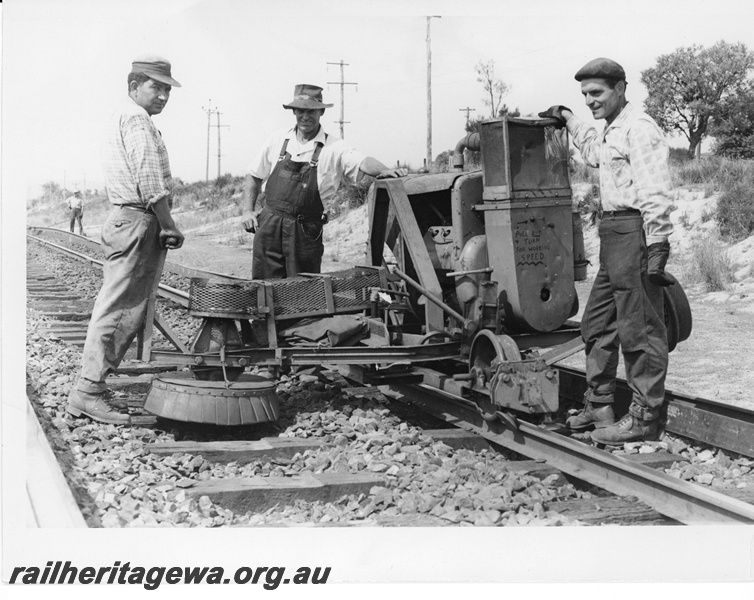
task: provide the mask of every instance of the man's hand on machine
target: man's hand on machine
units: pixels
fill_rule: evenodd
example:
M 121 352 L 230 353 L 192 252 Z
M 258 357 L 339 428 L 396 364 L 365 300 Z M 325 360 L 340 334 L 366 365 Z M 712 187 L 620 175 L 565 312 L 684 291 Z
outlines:
M 539 113 L 538 116 L 541 118 L 553 118 L 559 120 L 561 127 L 566 125 L 567 118 L 572 112 L 568 107 L 561 105 L 554 105 L 549 108 L 545 111 Z M 565 110 L 568 114 L 564 115 Z
M 378 179 L 405 177 L 408 173 L 408 170 L 405 168 L 392 168 L 380 172 L 376 177 Z

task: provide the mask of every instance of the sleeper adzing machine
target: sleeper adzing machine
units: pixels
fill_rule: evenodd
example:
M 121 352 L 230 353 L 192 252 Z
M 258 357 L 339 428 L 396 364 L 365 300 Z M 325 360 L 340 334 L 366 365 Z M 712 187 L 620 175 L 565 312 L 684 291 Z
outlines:
M 579 312 L 575 281 L 585 279 L 587 267 L 580 216 L 569 185 L 567 132 L 551 119 L 505 117 L 482 122 L 479 133 L 469 134 L 459 141 L 453 159 L 454 172 L 418 175 L 375 181 L 369 196 L 369 236 L 364 266 L 338 272 L 234 283 L 192 279 L 188 313 L 205 319 L 188 352 L 153 351 L 154 361 L 191 367 L 179 377 L 159 377 L 154 383 L 144 408 L 160 416 L 181 421 L 236 425 L 276 420 L 279 414 L 273 382 L 244 372 L 254 367 L 285 368 L 308 365 L 335 365 L 349 376 L 378 385 L 392 382 L 423 383 L 474 403 L 485 419 L 500 419 L 513 427 L 522 416 L 547 426 L 559 408 L 559 374 L 555 363 L 583 348 L 578 323 L 569 320 Z M 334 336 L 306 345 L 288 345 L 279 332 L 300 319 L 328 319 L 345 315 L 359 326 L 352 337 Z M 679 283 L 663 289 L 669 348 L 690 337 L 691 309 Z M 464 171 L 464 150 L 481 151 L 482 170 Z

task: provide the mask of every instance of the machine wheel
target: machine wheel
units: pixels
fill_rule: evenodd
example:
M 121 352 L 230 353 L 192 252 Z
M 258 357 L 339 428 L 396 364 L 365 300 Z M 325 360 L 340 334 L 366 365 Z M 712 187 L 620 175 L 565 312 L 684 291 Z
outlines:
M 681 285 L 669 272 L 665 274 L 675 281 L 674 285 L 667 286 L 662 288 L 664 304 L 664 315 L 667 332 L 668 350 L 670 352 L 681 342 L 689 338 L 692 330 L 692 316 L 690 306 L 686 295 Z
M 483 376 L 485 382 L 491 381 L 493 367 L 503 361 L 520 361 L 520 352 L 514 340 L 507 335 L 497 335 L 488 330 L 481 330 L 475 337 L 471 346 L 469 361 L 469 367 L 470 373 Z

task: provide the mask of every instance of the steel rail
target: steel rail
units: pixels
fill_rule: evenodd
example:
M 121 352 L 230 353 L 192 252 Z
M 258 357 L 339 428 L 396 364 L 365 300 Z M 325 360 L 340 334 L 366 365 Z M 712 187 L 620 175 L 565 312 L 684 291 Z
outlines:
M 53 248 L 58 251 L 103 269 L 103 262 L 90 256 L 66 247 L 33 235 L 27 233 L 28 238 Z M 184 307 L 188 307 L 189 299 L 189 294 L 170 286 L 161 283 L 158 288 L 158 292 L 161 297 L 174 301 Z
M 165 262 L 164 271 L 177 275 L 189 278 L 193 277 L 218 279 L 226 281 L 245 281 L 248 279 L 241 277 L 207 270 L 197 269 L 170 262 Z M 32 231 L 36 230 L 48 232 L 59 238 L 72 239 L 77 243 L 93 248 L 100 249 L 101 243 L 95 240 L 66 231 L 55 228 L 32 226 L 27 228 Z
M 696 397 L 666 390 L 667 410 L 666 431 L 726 450 L 754 458 L 754 411 L 725 404 L 714 400 Z M 560 374 L 561 396 L 580 401 L 586 388 L 584 370 L 553 364 Z M 184 307 L 188 306 L 189 294 L 161 283 L 159 289 L 160 296 L 171 300 Z M 26 234 L 32 239 L 101 267 L 102 262 L 73 250 L 38 237 Z M 618 380 L 616 392 L 616 407 L 624 411 L 628 407 L 621 405 L 630 402 L 631 392 L 624 380 Z M 186 276 L 215 276 L 228 279 L 232 277 L 173 264 L 176 272 L 180 271 Z M 358 363 L 358 353 L 355 349 L 338 358 L 337 363 Z M 290 356 L 291 364 L 311 364 L 311 357 Z M 75 238 L 79 236 L 57 229 L 36 227 L 31 229 L 48 230 L 56 234 Z M 384 358 L 400 361 L 410 359 L 397 350 L 395 356 Z M 89 245 L 99 244 L 87 238 L 81 238 L 80 242 L 85 242 Z M 262 360 L 265 364 L 279 362 L 266 357 Z M 556 363 L 561 357 L 553 356 L 547 363 Z
M 391 383 L 380 387 L 399 400 L 417 407 L 460 428 L 474 432 L 499 445 L 536 460 L 544 460 L 550 465 L 566 473 L 617 495 L 635 497 L 660 513 L 682 523 L 691 525 L 729 523 L 754 524 L 754 505 L 676 478 L 526 422 L 520 421 L 517 431 L 506 426 L 502 421 L 486 421 L 466 400 L 424 384 L 405 384 Z
M 710 399 L 695 397 L 666 389 L 665 396 L 667 410 L 666 431 L 749 457 L 754 459 L 754 410 L 734 406 Z M 558 369 L 560 376 L 560 397 L 574 400 L 581 400 L 587 387 L 585 371 L 576 368 L 552 365 Z M 616 410 L 627 411 L 633 393 L 624 379 L 618 379 L 615 392 Z

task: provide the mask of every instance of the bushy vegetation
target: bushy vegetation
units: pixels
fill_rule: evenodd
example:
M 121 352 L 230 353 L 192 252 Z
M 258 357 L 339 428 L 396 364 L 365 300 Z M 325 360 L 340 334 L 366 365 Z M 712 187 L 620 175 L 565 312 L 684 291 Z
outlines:
M 675 185 L 702 185 L 708 193 L 719 192 L 717 207 L 713 214 L 722 235 L 729 240 L 736 241 L 743 239 L 754 233 L 754 160 L 737 160 L 716 156 L 711 156 L 695 160 L 683 160 L 673 165 L 673 176 Z
M 743 239 L 754 233 L 754 178 L 750 177 L 750 179 L 731 182 L 719 196 L 715 217 L 722 235 L 735 241 Z
M 704 284 L 706 290 L 711 292 L 724 291 L 733 280 L 733 265 L 724 246 L 715 234 L 709 234 L 695 241 L 692 250 L 691 263 L 687 276 L 689 281 Z

